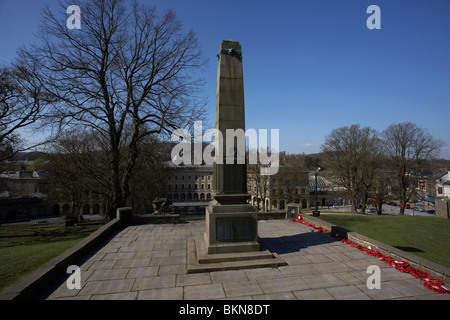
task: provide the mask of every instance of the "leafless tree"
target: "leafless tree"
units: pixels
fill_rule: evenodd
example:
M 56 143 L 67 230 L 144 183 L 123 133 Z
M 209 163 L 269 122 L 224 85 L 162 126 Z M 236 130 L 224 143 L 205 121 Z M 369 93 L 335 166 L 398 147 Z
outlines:
M 431 159 L 438 154 L 442 145 L 441 141 L 434 139 L 432 135 L 426 130 L 410 122 L 390 125 L 382 134 L 385 153 L 389 160 L 389 166 L 393 169 L 396 174 L 396 195 L 400 202 L 400 214 L 403 215 L 407 203 L 415 193 L 418 185 L 418 178 Z
M 152 206 L 152 201 L 157 197 L 168 192 L 166 182 L 169 175 L 166 168 L 163 163 L 167 158 L 168 153 L 165 147 L 166 142 L 162 142 L 153 137 L 150 136 L 140 143 L 141 154 L 137 161 L 136 168 L 137 174 L 134 175 L 131 184 L 131 192 L 130 199 L 132 207 L 136 209 L 137 213 L 141 214 L 145 213 L 144 208 Z
M 59 99 L 59 103 L 48 114 L 58 120 L 60 129 L 66 126 L 85 126 L 93 129 L 108 141 L 109 160 L 113 209 L 109 215 L 114 216 L 114 208 L 129 204 L 130 186 L 139 154 L 139 142 L 149 135 L 169 133 L 176 128 L 184 127 L 194 119 L 198 119 L 203 115 L 205 102 L 199 93 L 203 83 L 197 76 L 205 62 L 199 49 L 195 33 L 183 31 L 182 25 L 173 12 L 169 11 L 158 17 L 155 8 L 142 4 L 119 0 L 80 1 L 76 3 L 81 8 L 81 29 L 69 29 L 61 15 L 51 11 L 48 7 L 44 9 L 38 44 L 21 50 L 18 65 L 33 65 L 38 67 L 34 74 L 42 89 Z M 129 151 L 126 163 L 122 161 L 120 149 L 125 142 Z M 125 126 L 130 126 L 132 134 L 128 137 L 124 136 Z M 61 4 L 64 11 L 71 3 Z
M 249 193 L 256 197 L 256 209 L 258 213 L 260 209 L 260 203 L 262 203 L 262 211 L 265 212 L 269 210 L 270 204 L 268 208 L 266 205 L 266 199 L 269 194 L 269 189 L 271 186 L 271 176 L 261 174 L 262 170 L 264 166 L 261 162 L 259 156 L 257 158 L 257 162 L 253 164 L 247 163 L 247 173 L 248 177 Z M 265 153 L 266 155 L 268 150 L 264 149 L 260 151 Z M 252 152 L 257 152 L 256 150 Z
M 389 171 L 384 168 L 378 168 L 375 172 L 374 179 L 371 188 L 369 192 L 370 197 L 375 200 L 375 205 L 377 214 L 380 215 L 382 214 L 382 206 L 388 196 L 392 186 L 393 182 L 392 176 Z
M 69 218 L 78 219 L 82 207 L 91 197 L 98 197 L 106 200 L 105 206 L 110 202 L 110 181 L 108 177 L 109 170 L 108 169 L 106 152 L 103 149 L 103 142 L 92 132 L 85 131 L 78 129 L 74 129 L 61 132 L 59 136 L 47 146 L 46 161 L 42 168 L 45 173 L 42 184 L 42 189 L 48 196 L 48 201 L 59 202 L 63 201 L 71 203 L 72 212 L 67 212 Z
M 378 164 L 378 158 L 380 154 L 380 141 L 376 131 L 368 127 L 361 128 L 357 123 L 353 125 L 334 129 L 326 138 L 322 146 L 322 150 L 326 156 L 325 163 L 328 168 L 336 174 L 340 182 L 347 190 L 352 203 L 351 211 L 356 213 L 356 203 L 360 202 L 363 204 L 362 213 L 365 208 L 365 204 L 368 198 L 369 192 L 373 182 L 375 170 Z
M 0 69 L 0 161 L 9 158 L 18 151 L 31 147 L 30 145 L 26 146 L 22 145 L 22 139 L 20 135 L 20 130 L 35 124 L 40 120 L 49 100 L 47 95 L 43 94 L 41 88 L 33 81 L 27 68 L 21 67 L 2 66 Z

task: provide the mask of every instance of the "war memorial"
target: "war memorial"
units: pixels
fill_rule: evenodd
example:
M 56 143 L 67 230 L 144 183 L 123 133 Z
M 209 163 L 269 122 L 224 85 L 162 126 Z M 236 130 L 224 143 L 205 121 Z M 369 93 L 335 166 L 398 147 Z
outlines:
M 322 224 L 319 219 L 313 217 L 261 220 L 248 202 L 246 166 L 238 150 L 226 150 L 226 145 L 217 145 L 218 155 L 225 157 L 233 154 L 233 164 L 225 160 L 214 165 L 214 184 L 215 198 L 207 207 L 205 220 L 185 223 L 147 224 L 133 224 L 127 210 L 118 210 L 119 216 L 98 232 L 31 275 L 5 293 L 2 299 L 95 300 L 200 300 L 219 299 L 248 300 L 355 300 L 410 299 L 450 299 L 450 295 L 430 290 L 424 286 L 424 279 L 392 267 L 397 260 L 407 260 L 416 267 L 426 269 L 429 274 L 450 275 L 448 269 L 357 234 L 342 230 L 340 235 L 335 234 L 338 230 L 337 226 Z M 244 89 L 241 44 L 232 40 L 223 40 L 218 55 L 216 128 L 225 134 L 228 129 L 245 129 Z M 212 308 L 184 305 L 172 313 L 211 315 L 220 312 L 224 314 L 231 310 L 260 311 L 271 316 L 271 303 L 267 302 L 236 307 Z M 374 251 L 395 257 L 391 265 L 369 253 Z

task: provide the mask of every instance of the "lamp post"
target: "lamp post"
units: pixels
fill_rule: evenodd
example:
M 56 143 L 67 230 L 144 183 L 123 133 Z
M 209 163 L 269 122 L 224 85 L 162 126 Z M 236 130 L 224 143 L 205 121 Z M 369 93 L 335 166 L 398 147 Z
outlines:
M 317 177 L 318 173 L 321 169 L 319 166 L 317 170 L 315 173 L 315 205 L 316 203 L 315 210 L 313 212 L 313 216 L 320 216 L 320 211 L 318 209 L 318 205 L 317 190 L 318 186 Z

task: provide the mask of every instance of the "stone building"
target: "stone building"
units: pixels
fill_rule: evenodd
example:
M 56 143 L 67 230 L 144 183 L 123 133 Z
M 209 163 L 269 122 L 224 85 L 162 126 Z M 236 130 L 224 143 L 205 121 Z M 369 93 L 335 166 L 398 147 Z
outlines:
M 303 209 L 315 208 L 316 190 L 316 181 L 314 172 L 304 171 L 303 167 L 285 162 L 280 165 L 278 173 L 271 176 L 261 176 L 250 167 L 248 175 L 248 189 L 251 196 L 251 204 L 263 211 L 285 210 L 287 203 L 299 203 Z M 317 202 L 320 207 L 347 204 L 348 200 L 344 188 L 338 186 L 329 179 L 322 175 L 317 175 Z
M 36 171 L 9 171 L 0 173 L 0 221 L 4 221 L 8 219 L 25 218 L 36 216 L 49 215 L 51 212 L 45 200 L 46 196 L 40 192 L 40 174 Z
M 11 171 L 0 173 L 0 219 L 25 218 L 50 215 L 75 216 L 79 214 L 85 215 L 94 214 L 104 215 L 105 201 L 104 197 L 93 192 L 83 192 L 79 191 L 75 202 L 74 197 L 69 190 L 46 190 L 45 177 L 45 172 L 39 171 L 25 171 Z
M 435 193 L 436 197 L 444 197 L 450 199 L 450 170 L 448 170 L 448 171 L 435 176 Z
M 161 193 L 160 198 L 166 198 L 173 202 L 198 201 L 209 201 L 213 199 L 213 166 L 204 164 L 200 165 L 193 164 L 189 165 L 175 165 L 172 161 L 169 161 L 164 164 L 168 172 L 166 193 Z
M 30 197 L 34 196 L 39 195 L 39 188 L 40 176 L 37 171 L 9 171 L 0 174 L 0 197 L 7 198 L 17 198 Z
M 436 212 L 436 216 L 441 217 L 448 219 L 450 218 L 450 170 L 447 170 L 447 172 L 440 174 L 435 177 L 436 178 L 435 182 L 436 198 L 435 206 Z

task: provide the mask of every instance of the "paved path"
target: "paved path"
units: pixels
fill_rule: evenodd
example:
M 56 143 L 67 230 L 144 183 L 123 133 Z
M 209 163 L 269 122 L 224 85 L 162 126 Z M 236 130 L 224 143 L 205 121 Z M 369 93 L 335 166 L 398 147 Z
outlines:
M 284 220 L 259 221 L 260 243 L 266 248 L 279 254 L 288 262 L 287 266 L 272 268 L 250 269 L 193 274 L 186 274 L 186 244 L 188 238 L 202 238 L 205 228 L 205 221 L 195 221 L 184 224 L 170 225 L 151 225 L 131 226 L 121 231 L 78 264 L 81 269 L 81 289 L 68 290 L 65 281 L 69 275 L 62 275 L 60 281 L 45 298 L 50 299 L 162 299 L 166 300 L 217 299 L 268 299 L 273 300 L 302 299 L 450 299 L 450 295 L 434 293 L 423 286 L 420 280 L 408 274 L 402 273 L 375 258 L 330 237 L 328 233 L 321 233 L 298 223 Z M 378 265 L 381 271 L 381 289 L 369 290 L 365 284 L 370 274 L 366 273 L 369 265 Z

